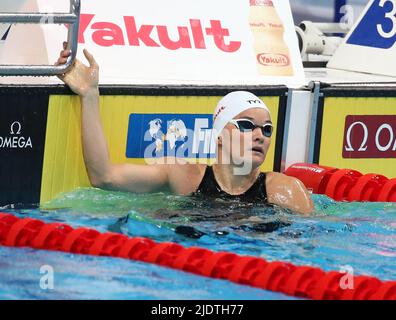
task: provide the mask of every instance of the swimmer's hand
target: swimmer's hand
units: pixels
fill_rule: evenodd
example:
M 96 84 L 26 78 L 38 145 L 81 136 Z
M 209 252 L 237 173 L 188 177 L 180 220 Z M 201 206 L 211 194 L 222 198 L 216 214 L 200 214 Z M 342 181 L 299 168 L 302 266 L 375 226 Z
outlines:
M 84 48 L 83 52 L 85 56 L 89 63 L 89 66 L 84 65 L 83 63 L 76 59 L 73 64 L 69 71 L 62 75 L 58 76 L 63 82 L 69 86 L 72 91 L 82 97 L 86 96 L 93 92 L 95 93 L 98 91 L 99 71 L 99 67 L 97 63 L 91 53 L 90 53 Z M 55 65 L 60 65 L 65 64 L 67 60 L 71 53 L 71 51 L 66 49 L 67 47 L 67 42 L 63 42 L 63 49 L 60 53 L 60 55 Z

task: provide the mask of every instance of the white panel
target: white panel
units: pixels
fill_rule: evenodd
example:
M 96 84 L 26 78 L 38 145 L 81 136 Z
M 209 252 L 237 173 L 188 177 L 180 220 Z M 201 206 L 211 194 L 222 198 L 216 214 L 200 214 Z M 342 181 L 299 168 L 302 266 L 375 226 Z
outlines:
M 47 46 L 42 27 L 37 24 L 13 24 L 5 41 L 0 44 L 0 64 L 7 64 L 28 65 L 32 64 L 49 64 L 47 53 Z M 40 11 L 36 0 L 0 0 L 0 12 L 9 12 L 13 13 L 22 12 L 38 12 Z M 0 77 L 0 84 L 15 84 L 19 83 L 30 84 L 45 84 L 60 81 L 55 78 L 21 77 Z M 0 35 L 4 34 L 2 31 L 10 25 L 3 25 L 0 29 Z M 68 2 L 68 0 L 62 0 Z
M 285 162 L 285 170 L 291 165 L 297 162 L 307 162 L 307 157 L 309 142 L 309 135 L 311 115 L 311 99 L 312 93 L 309 91 L 292 90 L 292 101 L 290 115 L 290 121 L 287 142 L 287 150 Z
M 77 55 L 79 59 L 85 61 L 82 51 L 85 47 L 93 53 L 101 67 L 100 82 L 110 84 L 162 84 L 237 85 L 282 84 L 299 87 L 305 83 L 305 79 L 291 12 L 288 0 L 215 0 L 171 0 L 165 1 L 159 0 L 145 1 L 113 0 L 109 6 L 109 0 L 96 0 L 94 1 L 82 1 L 82 11 L 79 49 Z M 66 26 L 50 29 L 45 26 L 44 35 L 47 45 L 48 60 L 52 64 L 62 47 L 62 42 L 65 38 Z M 16 59 L 27 60 L 24 40 L 33 33 L 29 31 L 23 35 L 19 34 L 19 42 L 13 41 L 6 43 L 7 49 L 13 51 Z M 60 1 L 37 0 L 41 11 L 59 11 L 59 6 L 69 2 L 64 0 Z M 184 39 L 181 46 L 170 47 L 172 42 L 177 42 L 180 38 Z M 292 69 L 292 73 L 287 73 L 284 69 Z

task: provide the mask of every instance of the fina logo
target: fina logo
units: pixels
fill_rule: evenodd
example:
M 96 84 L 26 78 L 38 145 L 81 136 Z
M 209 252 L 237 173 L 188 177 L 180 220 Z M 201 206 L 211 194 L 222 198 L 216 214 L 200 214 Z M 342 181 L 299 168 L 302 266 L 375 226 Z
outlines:
M 158 118 L 150 121 L 149 124 L 149 133 L 151 137 L 155 140 L 155 144 L 156 148 L 155 150 L 156 154 L 160 153 L 163 148 L 163 144 L 166 139 L 169 143 L 170 150 L 174 150 L 176 145 L 176 141 L 184 141 L 187 136 L 187 129 L 183 121 L 178 119 L 173 119 L 169 121 L 167 133 L 165 134 L 161 131 L 162 125 L 162 120 Z
M 129 119 L 126 153 L 126 158 L 152 158 L 167 157 L 190 158 L 206 158 L 215 156 L 215 151 L 211 142 L 212 135 L 211 130 L 213 120 L 211 114 L 130 114 Z

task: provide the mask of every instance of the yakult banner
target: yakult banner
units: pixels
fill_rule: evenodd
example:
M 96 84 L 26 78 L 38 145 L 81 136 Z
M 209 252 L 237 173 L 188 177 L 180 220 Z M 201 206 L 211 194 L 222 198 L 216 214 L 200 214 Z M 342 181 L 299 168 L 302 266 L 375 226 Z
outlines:
M 304 84 L 304 74 L 289 3 L 287 0 L 167 0 L 138 1 L 120 0 L 82 0 L 78 58 L 84 60 L 82 49 L 86 48 L 93 53 L 101 68 L 101 84 L 182 84 L 205 85 L 276 85 L 283 84 L 296 87 Z M 51 27 L 43 26 L 49 58 L 55 59 L 62 47 L 62 40 L 66 38 L 66 26 Z M 68 0 L 60 1 L 36 0 L 41 11 L 67 11 Z M 16 45 L 15 40 L 8 45 Z

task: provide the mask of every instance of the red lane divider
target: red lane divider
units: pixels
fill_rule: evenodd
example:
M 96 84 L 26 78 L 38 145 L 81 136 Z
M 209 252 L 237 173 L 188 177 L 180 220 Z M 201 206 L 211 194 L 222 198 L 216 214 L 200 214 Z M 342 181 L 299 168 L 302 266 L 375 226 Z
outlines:
M 100 256 L 107 256 L 124 258 L 152 263 L 209 277 L 229 280 L 235 282 L 298 297 L 313 299 L 379 299 L 396 300 L 396 281 L 389 281 L 383 282 L 376 278 L 367 276 L 353 276 L 354 289 L 342 289 L 340 285 L 342 278 L 345 274 L 334 271 L 326 272 L 318 268 L 307 266 L 298 266 L 285 262 L 269 262 L 261 258 L 248 256 L 242 256 L 227 252 L 214 252 L 205 248 L 195 247 L 186 248 L 178 244 L 169 242 L 157 243 L 150 239 L 138 237 L 132 238 L 114 233 L 101 233 L 93 229 L 83 228 L 74 229 L 66 224 L 55 223 L 47 224 L 39 220 L 30 218 L 20 219 L 13 215 L 0 212 L 0 245 L 16 247 L 30 247 L 34 248 Z
M 312 189 L 314 194 L 324 194 L 337 201 L 359 201 L 382 202 L 396 202 L 396 178 L 390 179 L 382 175 L 370 173 L 364 175 L 358 171 L 349 169 L 341 169 L 313 164 L 297 163 L 289 167 L 285 172 L 286 175 L 295 177 L 302 181 L 307 188 Z

